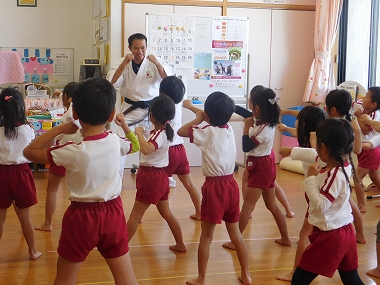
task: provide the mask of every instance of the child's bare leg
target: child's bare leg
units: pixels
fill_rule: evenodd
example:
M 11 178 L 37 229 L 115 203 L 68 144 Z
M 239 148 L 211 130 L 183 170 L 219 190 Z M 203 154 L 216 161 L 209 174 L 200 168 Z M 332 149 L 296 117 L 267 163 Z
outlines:
M 133 207 L 129 218 L 127 224 L 128 237 L 129 241 L 131 240 L 135 233 L 137 229 L 137 227 L 141 220 L 145 212 L 148 208 L 150 205 L 149 203 L 141 202 L 142 201 L 135 200 L 134 206 Z
M 235 246 L 237 254 L 241 268 L 241 275 L 239 276 L 239 280 L 244 284 L 251 284 L 252 280 L 250 275 L 248 261 L 248 255 L 247 248 L 239 229 L 238 223 L 227 223 L 226 221 L 226 227 L 228 231 L 230 238 L 232 242 Z
M 0 208 L 0 240 L 1 240 L 3 233 L 4 224 L 6 219 L 7 209 Z
M 308 223 L 308 219 L 304 217 L 304 221 L 301 229 L 299 235 L 299 240 L 297 246 L 294 262 L 293 268 L 291 272 L 289 273 L 283 274 L 276 276 L 276 279 L 291 282 L 292 278 L 294 272 L 297 267 L 302 255 L 306 248 L 310 243 L 308 237 L 312 231 L 313 227 L 313 226 Z
M 372 182 L 375 184 L 377 189 L 380 189 L 380 175 L 378 169 L 374 170 L 372 168 L 369 172 L 369 176 Z
M 202 230 L 199 243 L 198 250 L 198 277 L 187 280 L 185 284 L 196 285 L 203 285 L 206 275 L 207 267 L 209 256 L 210 245 L 213 239 L 214 229 L 215 231 L 216 224 L 204 221 L 201 221 L 201 226 Z
M 195 209 L 195 214 L 191 215 L 190 218 L 198 220 L 200 220 L 201 214 L 201 196 L 200 192 L 197 187 L 194 183 L 190 174 L 186 174 L 188 175 L 177 175 L 180 180 L 188 192 L 194 205 Z
M 138 283 L 137 281 L 133 270 L 129 252 L 122 256 L 115 258 L 105 258 L 106 261 L 113 275 L 115 282 L 116 285 L 122 284 L 129 285 L 137 285 Z
M 276 202 L 275 196 L 275 192 L 274 188 L 270 188 L 270 189 L 263 191 L 262 194 L 265 204 L 267 208 L 272 214 L 279 229 L 281 235 L 281 239 L 276 239 L 275 242 L 285 246 L 291 246 L 291 242 L 288 234 L 286 222 L 284 217 L 281 211 L 277 205 Z
M 250 218 L 250 216 L 255 207 L 255 206 L 263 191 L 262 189 L 256 188 L 247 187 L 246 191 L 245 192 L 243 205 L 240 213 L 239 222 L 239 228 L 241 233 L 243 233 L 247 225 Z M 227 242 L 222 245 L 223 247 L 234 250 L 235 248 L 234 244 L 231 242 Z
M 356 235 L 356 241 L 359 243 L 365 244 L 366 243 L 366 239 L 364 233 L 363 221 L 361 213 L 358 207 L 354 202 L 352 198 L 353 197 L 350 197 L 349 202 L 351 206 L 352 210 L 353 218 L 354 218 L 353 222 L 355 227 Z
M 361 167 L 357 167 L 356 172 L 356 174 L 359 181 L 357 181 L 357 179 L 354 179 L 354 187 L 356 195 L 358 207 L 360 211 L 360 212 L 365 213 L 366 211 L 365 203 L 364 198 L 364 190 L 362 182 L 362 179 L 368 174 L 369 170 Z
M 176 242 L 176 244 L 168 247 L 172 250 L 173 250 L 181 252 L 185 252 L 188 250 L 187 249 L 183 241 L 182 231 L 179 223 L 177 219 L 173 214 L 170 209 L 170 208 L 168 200 L 162 200 L 157 203 L 157 208 L 163 218 L 165 219 L 169 226 L 172 232 Z
M 283 206 L 285 209 L 287 217 L 292 218 L 293 218 L 295 214 L 291 207 L 286 195 L 284 191 L 280 185 L 276 182 L 275 183 L 275 193 L 276 197 Z
M 245 197 L 245 193 L 247 192 L 248 182 L 248 172 L 246 168 L 244 168 L 244 171 L 242 177 L 242 196 Z M 250 218 L 252 218 L 252 212 L 249 217 Z
M 42 255 L 42 253 L 37 251 L 35 247 L 34 229 L 31 222 L 29 212 L 30 207 L 26 208 L 18 208 L 18 217 L 20 221 L 23 233 L 29 248 L 29 253 L 31 261 L 32 260 L 34 260 L 38 258 Z
M 376 267 L 372 269 L 367 271 L 366 274 L 379 278 L 380 278 L 380 220 L 377 225 L 377 231 L 376 248 L 377 265 Z
M 61 183 L 63 179 L 63 177 L 55 174 L 53 173 L 49 173 L 48 183 L 47 188 L 47 194 L 45 204 L 45 221 L 44 223 L 40 225 L 35 227 L 36 230 L 51 231 L 52 231 L 52 220 L 56 207 L 56 200 L 57 192 Z
M 57 274 L 54 283 L 54 285 L 75 285 L 76 283 L 76 279 L 82 262 L 72 262 L 65 259 L 60 256 L 58 257 L 57 266 Z

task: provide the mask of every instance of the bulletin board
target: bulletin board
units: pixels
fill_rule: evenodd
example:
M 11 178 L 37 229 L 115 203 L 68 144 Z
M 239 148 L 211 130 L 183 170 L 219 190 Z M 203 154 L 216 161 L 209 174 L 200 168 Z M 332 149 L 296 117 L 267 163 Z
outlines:
M 24 83 L 37 83 L 56 88 L 62 88 L 68 83 L 74 81 L 74 66 L 73 62 L 74 58 L 74 48 L 41 48 L 19 47 L 0 47 L 0 50 L 11 51 L 16 51 L 22 54 L 22 59 L 21 59 L 25 72 Z
M 146 35 L 148 39 L 148 49 L 147 54 L 153 54 L 162 59 L 172 66 L 176 75 L 182 78 L 186 86 L 188 97 L 195 97 L 204 98 L 213 92 L 220 91 L 236 98 L 243 98 L 247 95 L 248 61 L 248 29 L 249 25 L 247 17 L 209 16 L 170 15 L 146 14 Z

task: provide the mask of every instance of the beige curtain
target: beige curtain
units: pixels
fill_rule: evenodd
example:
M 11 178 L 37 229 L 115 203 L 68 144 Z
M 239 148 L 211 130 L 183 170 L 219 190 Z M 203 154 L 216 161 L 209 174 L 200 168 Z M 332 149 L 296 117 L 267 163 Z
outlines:
M 332 61 L 330 53 L 335 40 L 342 8 L 343 0 L 317 0 L 316 3 L 315 26 L 314 45 L 315 57 L 312 63 L 303 98 L 303 102 L 324 103 L 327 93 L 331 90 L 336 88 L 334 77 Z

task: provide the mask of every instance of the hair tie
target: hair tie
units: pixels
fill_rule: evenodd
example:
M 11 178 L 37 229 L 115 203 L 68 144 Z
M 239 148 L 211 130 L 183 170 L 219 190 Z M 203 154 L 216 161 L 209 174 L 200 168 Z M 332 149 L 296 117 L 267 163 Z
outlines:
M 267 100 L 273 105 L 278 102 L 278 100 L 281 98 L 277 96 L 274 97 L 276 98 L 270 99 Z
M 170 121 L 166 121 L 165 124 L 166 126 L 166 124 L 170 124 Z
M 12 96 L 6 96 L 4 97 L 5 101 L 8 101 L 12 98 L 14 97 Z

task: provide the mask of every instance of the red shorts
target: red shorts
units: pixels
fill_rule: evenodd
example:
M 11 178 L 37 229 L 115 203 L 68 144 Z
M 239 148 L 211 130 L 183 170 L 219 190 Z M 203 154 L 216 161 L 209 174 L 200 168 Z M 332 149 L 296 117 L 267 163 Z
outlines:
M 66 175 L 66 168 L 62 166 L 58 166 L 54 164 L 51 164 L 49 169 L 49 173 L 52 173 L 62 177 L 65 177 Z
M 373 149 L 365 150 L 363 149 L 361 153 L 357 156 L 358 158 L 358 167 L 359 167 L 372 170 L 376 170 L 379 168 L 380 162 L 380 151 L 379 147 L 377 147 Z
M 276 173 L 275 156 L 273 150 L 270 155 L 261 157 L 247 156 L 246 166 L 248 173 L 248 187 L 254 188 L 265 189 L 274 188 L 275 186 Z
M 220 224 L 222 220 L 228 223 L 235 223 L 239 221 L 239 203 L 240 195 L 239 188 L 232 174 L 225 176 L 207 177 L 201 189 L 202 193 L 201 212 L 201 220 L 216 224 Z
M 104 258 L 116 258 L 125 254 L 129 251 L 128 242 L 128 236 L 124 211 L 122 201 L 120 197 L 106 202 L 78 202 L 72 201 L 70 205 L 63 216 L 61 236 L 59 241 L 58 252 L 60 256 L 67 260 L 74 262 L 80 262 L 84 261 L 91 250 L 96 246 Z
M 185 148 L 183 144 L 178 145 L 170 146 L 169 151 L 169 164 L 164 169 L 168 176 L 169 177 L 170 177 L 174 174 L 181 175 L 186 175 L 190 173 L 190 169 L 188 159 L 187 157 Z
M 136 196 L 136 200 L 147 203 L 157 205 L 159 201 L 164 200 L 168 200 L 168 196 L 170 191 L 169 184 L 168 176 L 163 168 L 147 167 L 140 165 L 136 177 L 136 190 L 137 188 Z
M 1 183 L 0 200 L 0 208 L 5 209 L 10 207 L 13 200 L 15 201 L 15 205 L 19 208 L 27 208 L 37 204 L 36 188 L 33 175 L 29 166 L 27 162 L 26 164 L 12 165 L 0 165 L 0 179 Z
M 311 243 L 306 249 L 302 255 L 298 266 L 304 270 L 331 278 L 336 270 L 345 271 L 351 271 L 358 268 L 358 257 L 356 239 L 355 233 L 351 224 L 346 225 L 335 230 L 327 231 L 322 231 L 315 227 L 313 228 L 313 232 L 308 236 Z

